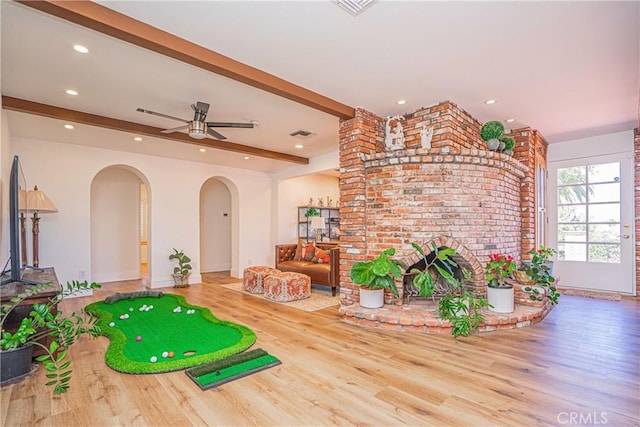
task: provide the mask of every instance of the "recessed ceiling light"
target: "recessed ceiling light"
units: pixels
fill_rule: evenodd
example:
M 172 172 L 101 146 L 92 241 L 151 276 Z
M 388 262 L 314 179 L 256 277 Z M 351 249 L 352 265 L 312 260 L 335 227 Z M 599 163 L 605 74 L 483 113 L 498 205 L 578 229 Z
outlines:
M 244 160 L 248 160 L 251 158 L 248 156 L 244 156 L 243 158 Z
M 404 99 L 401 99 L 395 102 L 399 105 L 403 105 L 407 103 L 408 102 Z
M 67 89 L 66 92 L 68 95 L 75 96 L 79 95 L 78 94 L 78 92 L 74 90 L 70 89 Z
M 140 142 L 138 141 L 142 141 L 142 137 L 138 137 L 140 136 L 132 138 L 135 139 L 133 140 Z
M 296 144 L 294 147 L 298 149 L 304 148 L 305 147 L 301 144 Z
M 66 129 L 70 129 L 68 130 L 74 129 L 74 126 L 69 124 L 68 124 L 64 125 L 65 130 Z
M 204 153 L 205 151 L 206 153 L 206 149 L 204 148 L 200 148 L 199 151 Z
M 84 46 L 77 44 L 73 46 L 74 50 L 80 53 L 82 53 L 84 54 L 89 52 L 88 48 L 87 48 Z
M 489 105 L 494 104 L 497 102 L 495 99 L 488 99 L 490 100 L 486 100 L 484 103 Z
M 509 123 L 515 122 L 516 119 L 512 118 L 508 119 L 507 118 L 506 122 Z

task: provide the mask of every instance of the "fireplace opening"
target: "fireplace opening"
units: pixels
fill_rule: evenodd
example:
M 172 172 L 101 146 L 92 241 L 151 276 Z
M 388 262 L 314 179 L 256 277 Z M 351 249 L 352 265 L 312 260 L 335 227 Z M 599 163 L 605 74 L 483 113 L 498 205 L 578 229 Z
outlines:
M 403 277 L 403 299 L 406 304 L 410 303 L 411 298 L 415 298 L 419 301 L 424 301 L 428 300 L 433 301 L 451 292 L 452 286 L 449 282 L 440 275 L 434 265 L 438 265 L 442 269 L 451 271 L 454 278 L 462 283 L 464 280 L 464 275 L 459 263 L 452 256 L 452 259 L 456 262 L 457 266 L 447 264 L 437 258 L 437 251 L 432 251 L 426 255 L 426 261 L 424 256 L 418 261 L 407 268 L 406 273 Z M 433 279 L 434 287 L 434 293 L 429 297 L 420 297 L 418 288 L 413 284 L 413 280 L 417 273 L 411 273 L 412 269 L 424 270 L 428 264 L 431 265 L 428 270 L 429 273 Z M 444 247 L 439 247 L 438 251 L 444 249 Z

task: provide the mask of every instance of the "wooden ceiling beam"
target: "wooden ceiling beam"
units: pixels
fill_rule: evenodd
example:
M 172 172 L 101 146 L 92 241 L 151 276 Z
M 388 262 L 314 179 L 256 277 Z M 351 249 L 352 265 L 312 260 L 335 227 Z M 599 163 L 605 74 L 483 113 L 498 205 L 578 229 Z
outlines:
M 89 1 L 16 0 L 20 3 L 46 13 L 152 51 L 235 80 L 343 119 L 349 119 L 355 116 L 354 108 L 341 103 L 270 74 L 215 52 L 103 6 Z
M 2 96 L 2 105 L 4 109 L 37 115 L 120 131 L 143 135 L 174 141 L 234 152 L 304 165 L 309 164 L 309 159 L 302 157 L 254 147 L 228 141 L 221 141 L 210 138 L 206 138 L 198 140 L 190 137 L 186 134 L 179 132 L 175 132 L 170 134 L 162 133 L 164 129 L 78 111 L 63 108 L 7 96 Z

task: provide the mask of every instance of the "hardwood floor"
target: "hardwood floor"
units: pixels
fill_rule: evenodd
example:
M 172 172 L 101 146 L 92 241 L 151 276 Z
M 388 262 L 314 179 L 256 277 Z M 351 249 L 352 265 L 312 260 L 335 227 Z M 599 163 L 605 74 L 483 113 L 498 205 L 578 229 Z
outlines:
M 129 375 L 113 371 L 104 364 L 104 353 L 109 341 L 103 337 L 96 340 L 84 339 L 71 350 L 74 369 L 70 392 L 55 398 L 45 385 L 43 368 L 23 381 L 1 389 L 1 426 L 105 426 L 110 425 L 185 426 L 226 425 L 230 426 L 375 425 L 439 425 L 471 426 L 586 425 L 637 426 L 640 407 L 640 324 L 637 299 L 610 301 L 562 295 L 560 303 L 543 322 L 528 328 L 482 334 L 460 339 L 358 328 L 341 322 L 334 308 L 309 313 L 222 288 L 220 284 L 239 281 L 221 274 L 203 274 L 204 283 L 181 289 L 167 288 L 163 291 L 185 295 L 190 303 L 209 307 L 217 317 L 247 325 L 259 336 L 254 348 L 262 348 L 281 359 L 282 365 L 203 392 L 181 371 L 148 375 Z M 76 309 L 116 292 L 141 289 L 139 282 L 106 283 L 94 296 L 63 301 L 63 309 Z

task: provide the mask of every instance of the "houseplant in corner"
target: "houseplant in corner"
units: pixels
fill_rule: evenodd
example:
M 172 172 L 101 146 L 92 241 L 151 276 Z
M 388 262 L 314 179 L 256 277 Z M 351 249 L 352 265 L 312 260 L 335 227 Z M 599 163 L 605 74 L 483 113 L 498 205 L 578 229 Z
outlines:
M 384 290 L 389 288 L 395 298 L 399 296 L 397 288 L 394 280 L 402 277 L 401 263 L 391 258 L 395 253 L 395 248 L 388 248 L 381 253 L 376 259 L 370 261 L 354 263 L 350 271 L 350 277 L 354 284 L 361 285 L 360 292 L 360 305 L 365 308 L 378 308 L 384 306 Z
M 81 335 L 88 334 L 95 338 L 101 331 L 95 324 L 96 318 L 92 316 L 86 318 L 74 312 L 65 316 L 55 308 L 60 299 L 87 290 L 100 288 L 100 284 L 74 281 L 63 287 L 60 293 L 46 302 L 33 304 L 28 315 L 22 319 L 16 329 L 11 331 L 5 330 L 5 322 L 21 302 L 55 285 L 51 283 L 33 285 L 0 307 L 0 379 L 3 384 L 9 384 L 27 375 L 31 370 L 31 360 L 34 346 L 41 347 L 45 354 L 36 357 L 36 361 L 41 362 L 46 370 L 47 385 L 54 385 L 54 394 L 61 394 L 68 390 L 72 372 L 70 368 L 71 361 L 67 360 L 68 349 Z M 47 346 L 43 342 L 43 338 L 48 338 L 50 342 Z
M 489 121 L 483 125 L 480 132 L 481 138 L 487 142 L 487 148 L 492 151 L 496 151 L 500 145 L 500 140 L 504 135 L 504 125 L 499 121 Z
M 557 304 L 560 295 L 555 285 L 556 279 L 552 276 L 553 270 L 553 262 L 549 259 L 556 254 L 555 249 L 542 246 L 529 252 L 531 256 L 531 261 L 525 261 L 516 273 L 516 279 L 525 286 L 523 290 L 530 293 L 530 299 L 540 301 L 545 297 L 554 305 Z
M 506 281 L 512 277 L 516 269 L 516 265 L 511 255 L 503 255 L 495 253 L 489 256 L 489 260 L 485 266 L 485 277 L 487 281 L 487 298 L 489 305 L 489 310 L 500 313 L 509 313 L 514 311 L 514 292 L 513 285 Z
M 183 250 L 179 251 L 173 247 L 174 253 L 169 256 L 169 260 L 175 260 L 178 262 L 178 266 L 174 267 L 172 276 L 174 280 L 174 287 L 188 287 L 188 279 L 192 266 L 190 265 L 191 259 L 185 255 Z

